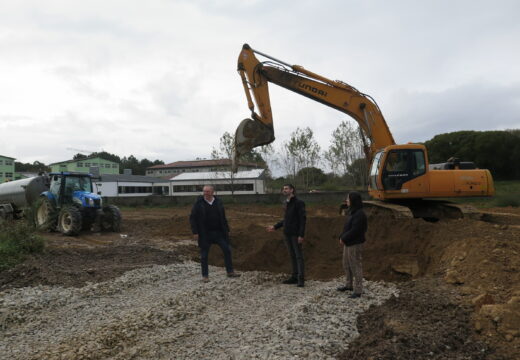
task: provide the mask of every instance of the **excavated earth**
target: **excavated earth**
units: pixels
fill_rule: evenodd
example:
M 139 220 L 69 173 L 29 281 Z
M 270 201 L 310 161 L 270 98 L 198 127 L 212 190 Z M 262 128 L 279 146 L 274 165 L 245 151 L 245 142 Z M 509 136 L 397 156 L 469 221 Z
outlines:
M 520 208 L 488 209 L 481 220 L 464 219 L 429 222 L 419 219 L 395 219 L 387 212 L 369 210 L 369 228 L 363 262 L 368 294 L 356 302 L 333 290 L 341 281 L 341 249 L 337 239 L 344 221 L 333 206 L 309 205 L 307 230 L 304 248 L 308 286 L 301 293 L 278 283 L 290 267 L 281 232 L 269 233 L 264 229 L 280 219 L 283 209 L 276 205 L 227 205 L 235 268 L 244 273 L 240 279 L 225 282 L 221 268 L 211 268 L 211 285 L 204 288 L 199 279 L 197 246 L 192 240 L 188 221 L 189 207 L 124 209 L 122 233 L 82 234 L 77 237 L 65 237 L 55 233 L 46 233 L 47 250 L 0 274 L 0 353 L 9 353 L 11 358 L 98 358 L 297 358 L 388 359 L 518 359 L 520 351 Z M 62 338 L 52 323 L 71 314 L 79 318 L 90 311 L 93 318 L 72 328 Z M 210 254 L 211 265 L 223 267 L 222 252 L 215 246 Z M 97 332 L 107 334 L 110 343 L 95 336 Z M 171 317 L 189 317 L 181 323 L 173 321 Z M 182 313 L 171 313 L 171 308 L 189 309 Z M 46 333 L 56 332 L 55 340 L 45 338 Z M 27 357 L 15 355 L 33 348 Z M 127 300 L 113 299 L 114 293 L 120 294 Z M 134 297 L 149 301 L 130 303 Z M 99 324 L 97 316 L 111 320 Z M 145 323 L 145 331 L 133 323 Z M 120 313 L 111 313 L 121 303 Z M 217 341 L 223 333 L 231 335 Z

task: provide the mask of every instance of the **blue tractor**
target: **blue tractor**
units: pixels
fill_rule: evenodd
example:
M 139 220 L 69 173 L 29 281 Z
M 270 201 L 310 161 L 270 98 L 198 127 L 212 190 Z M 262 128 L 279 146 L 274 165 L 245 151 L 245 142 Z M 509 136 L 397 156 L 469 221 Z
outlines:
M 113 205 L 103 206 L 101 196 L 93 193 L 92 174 L 66 172 L 50 173 L 48 177 L 48 190 L 41 193 L 40 198 L 35 207 L 35 222 L 41 228 L 49 230 L 57 230 L 66 235 L 76 235 L 82 230 L 89 230 L 94 227 L 96 231 L 120 231 L 121 221 L 121 214 L 118 208 Z

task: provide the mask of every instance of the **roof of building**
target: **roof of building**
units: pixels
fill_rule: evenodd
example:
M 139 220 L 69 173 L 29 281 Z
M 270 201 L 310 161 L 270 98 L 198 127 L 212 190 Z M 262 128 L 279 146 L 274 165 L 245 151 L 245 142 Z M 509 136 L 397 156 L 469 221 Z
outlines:
M 11 157 L 0 155 L 1 158 L 5 158 L 14 160 L 16 159 Z
M 164 183 L 169 181 L 164 179 L 154 177 L 139 175 L 116 174 L 100 174 L 100 182 L 115 182 L 119 181 L 132 182 L 142 182 L 155 183 L 160 182 Z
M 147 170 L 150 169 L 178 168 L 195 167 L 220 166 L 231 166 L 232 162 L 230 159 L 218 159 L 214 160 L 206 160 L 184 161 L 179 161 L 167 164 L 161 165 L 155 165 L 147 168 Z M 246 162 L 240 162 L 239 165 L 241 166 L 258 167 L 258 163 Z
M 53 163 L 49 164 L 49 166 L 66 163 L 79 162 L 83 162 L 87 160 L 94 159 L 98 158 L 108 162 L 118 164 L 118 163 L 104 158 L 99 156 L 89 156 L 89 157 L 78 159 L 74 159 L 58 162 Z
M 16 174 L 22 176 L 26 178 L 30 178 L 35 177 L 39 175 L 37 172 L 16 172 Z
M 218 180 L 231 179 L 231 171 L 217 171 L 215 172 L 189 172 L 183 173 L 171 178 L 170 181 L 175 182 L 175 181 L 198 180 Z M 265 170 L 263 169 L 252 169 L 254 170 L 240 171 L 234 174 L 233 179 L 256 179 L 260 178 L 263 174 Z

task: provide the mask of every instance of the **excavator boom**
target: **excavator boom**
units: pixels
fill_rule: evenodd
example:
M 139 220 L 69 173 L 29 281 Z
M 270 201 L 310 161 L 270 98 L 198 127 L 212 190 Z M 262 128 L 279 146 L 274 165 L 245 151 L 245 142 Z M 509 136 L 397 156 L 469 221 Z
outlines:
M 248 102 L 248 106 L 252 113 L 251 119 L 244 119 L 237 129 L 235 139 L 235 157 L 237 158 L 255 147 L 271 143 L 275 139 L 274 135 L 273 120 L 269 96 L 268 82 L 271 82 L 349 115 L 357 121 L 363 133 L 365 141 L 365 154 L 370 161 L 372 154 L 379 149 L 395 144 L 393 137 L 377 104 L 367 95 L 360 92 L 352 86 L 339 81 L 333 81 L 296 65 L 290 65 L 284 62 L 252 49 L 249 45 L 245 44 L 239 56 L 238 63 L 238 71 L 241 77 Z M 271 60 L 263 63 L 256 58 L 255 54 L 259 54 Z M 258 113 L 254 110 L 258 109 Z

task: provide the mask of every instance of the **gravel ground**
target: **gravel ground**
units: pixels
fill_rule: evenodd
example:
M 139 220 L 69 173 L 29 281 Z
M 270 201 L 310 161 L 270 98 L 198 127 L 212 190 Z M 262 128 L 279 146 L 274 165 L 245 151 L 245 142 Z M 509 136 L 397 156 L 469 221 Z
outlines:
M 210 283 L 202 283 L 200 276 L 200 265 L 195 261 L 133 270 L 114 280 L 73 288 L 42 286 L 8 290 L 0 293 L 0 359 L 219 359 L 279 359 L 302 358 L 323 359 L 332 358 L 343 352 L 357 335 L 356 318 L 373 304 L 378 305 L 397 293 L 395 286 L 385 283 L 365 282 L 365 295 L 360 299 L 349 299 L 347 294 L 334 291 L 341 281 L 307 281 L 305 289 L 280 284 L 281 276 L 263 272 L 244 272 L 240 278 L 229 279 L 222 268 L 210 267 Z

